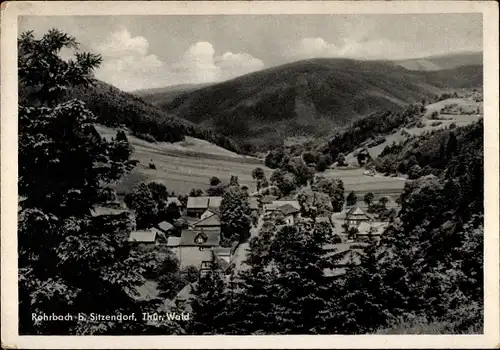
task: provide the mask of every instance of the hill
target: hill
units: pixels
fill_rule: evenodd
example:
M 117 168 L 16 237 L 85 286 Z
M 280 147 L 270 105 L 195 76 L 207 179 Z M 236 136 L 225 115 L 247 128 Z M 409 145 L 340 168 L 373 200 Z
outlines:
M 478 65 L 482 65 L 483 60 L 483 56 L 482 52 L 465 52 L 463 53 L 451 54 L 412 59 L 394 61 L 395 63 L 404 68 L 410 70 L 432 71 L 457 68 L 463 66 Z
M 71 88 L 66 93 L 66 99 L 76 98 L 85 102 L 87 106 L 98 118 L 99 123 L 113 127 L 123 126 L 129 128 L 135 136 L 151 141 L 160 141 L 173 142 L 182 141 L 187 135 L 205 140 L 232 151 L 239 151 L 237 145 L 227 137 L 216 133 L 202 126 L 194 124 L 185 119 L 169 115 L 164 111 L 140 98 L 101 81 L 96 81 L 92 86 Z
M 163 87 L 161 88 L 146 89 L 134 91 L 131 93 L 141 98 L 145 101 L 154 105 L 163 103 L 168 103 L 172 101 L 177 97 L 187 92 L 189 92 L 211 85 L 208 83 L 204 83 L 200 84 L 181 84 Z
M 282 144 L 285 136 L 302 135 L 322 136 L 330 134 L 333 128 L 348 124 L 354 120 L 378 110 L 397 110 L 410 103 L 417 102 L 424 98 L 433 98 L 445 88 L 465 88 L 482 86 L 482 66 L 462 66 L 457 68 L 430 72 L 408 70 L 392 62 L 380 61 L 360 61 L 341 59 L 313 59 L 289 64 L 264 70 L 182 94 L 171 101 L 158 103 L 159 107 L 171 114 L 228 136 L 239 142 L 246 142 L 258 147 L 265 148 Z

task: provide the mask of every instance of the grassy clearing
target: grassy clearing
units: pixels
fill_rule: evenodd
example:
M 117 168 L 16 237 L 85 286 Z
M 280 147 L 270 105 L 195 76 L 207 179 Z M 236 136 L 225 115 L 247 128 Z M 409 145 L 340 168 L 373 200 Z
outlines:
M 476 111 L 478 107 L 482 113 L 483 107 L 483 102 L 476 102 L 471 98 L 450 98 L 426 106 L 427 110 L 421 121 L 425 126 L 419 127 L 405 128 L 404 130 L 410 135 L 418 136 L 428 131 L 448 128 L 452 123 L 459 127 L 474 123 L 484 116 L 481 114 L 441 114 L 441 109 L 448 105 L 454 105 L 463 109 L 463 112 Z M 386 141 L 374 147 L 368 149 L 370 155 L 374 158 L 378 157 L 385 147 L 393 143 L 402 143 L 408 136 L 404 134 L 402 130 L 399 130 L 392 134 L 385 136 Z M 353 156 L 362 149 L 358 149 L 346 156 L 346 162 L 349 164 L 357 164 L 357 159 Z M 436 111 L 439 114 L 438 119 L 432 119 L 431 114 Z
M 353 191 L 357 194 L 360 199 L 366 193 L 371 192 L 377 197 L 384 196 L 391 196 L 398 197 L 404 188 L 405 180 L 406 179 L 380 176 L 367 176 L 362 173 L 366 170 L 362 168 L 358 168 L 354 169 L 328 169 L 321 175 L 328 178 L 337 178 L 343 181 L 346 192 L 346 194 Z
M 239 155 L 202 140 L 188 137 L 185 141 L 172 144 L 162 142 L 156 143 L 150 143 L 130 135 L 126 135 L 134 148 L 134 153 L 132 157 L 140 162 L 133 171 L 114 186 L 119 194 L 127 193 L 136 183 L 153 181 L 163 183 L 169 191 L 174 191 L 179 194 L 186 194 L 193 188 L 207 189 L 211 176 L 219 177 L 223 182 L 228 182 L 231 175 L 238 176 L 240 185 L 246 184 L 253 192 L 257 187 L 251 176 L 252 170 L 258 166 L 262 167 L 268 177 L 273 171 L 265 167 L 262 160 L 256 158 Z M 98 132 L 105 137 L 111 137 L 116 135 L 116 130 L 97 125 Z M 148 164 L 152 160 L 157 169 L 149 169 Z

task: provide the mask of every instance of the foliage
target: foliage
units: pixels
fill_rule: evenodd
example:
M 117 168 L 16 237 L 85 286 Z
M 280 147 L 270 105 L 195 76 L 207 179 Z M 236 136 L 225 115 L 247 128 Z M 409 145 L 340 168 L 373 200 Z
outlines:
M 343 153 L 339 153 L 336 159 L 338 167 L 339 166 L 345 166 L 348 165 L 344 162 L 346 161 L 345 157 Z
M 191 197 L 198 197 L 203 196 L 203 190 L 194 188 L 190 190 L 189 195 Z
M 135 289 L 144 283 L 144 273 L 149 269 L 150 256 L 129 251 L 127 237 L 134 224 L 129 214 L 92 216 L 90 211 L 99 201 L 103 188 L 117 180 L 131 169 L 133 164 L 129 158 L 132 151 L 127 141 L 118 138 L 108 141 L 101 139 L 93 126 L 96 119 L 81 101 L 73 100 L 62 102 L 62 93 L 71 86 L 92 84 L 92 72 L 100 64 L 100 56 L 78 52 L 72 60 L 62 61 L 57 54 L 64 48 L 77 49 L 76 39 L 57 30 L 51 30 L 38 41 L 31 33 L 22 33 L 18 43 L 19 86 L 24 98 L 20 98 L 19 115 L 19 176 L 18 187 L 20 202 L 18 225 L 19 263 L 18 283 L 19 289 L 19 330 L 21 334 L 121 334 L 145 330 L 144 323 L 97 322 L 89 319 L 64 322 L 32 322 L 32 314 L 88 314 L 92 312 L 102 314 L 139 313 L 150 309 L 136 298 Z
M 250 236 L 251 213 L 248 201 L 248 194 L 237 186 L 231 186 L 224 194 L 221 202 L 220 209 L 221 225 L 222 235 L 226 238 L 232 241 L 245 242 Z
M 287 154 L 286 153 L 284 149 L 285 148 L 276 148 L 278 149 L 271 150 L 266 156 L 265 160 L 265 164 L 268 168 L 275 169 L 281 167 L 283 160 Z
M 216 255 L 212 252 L 211 266 L 205 275 L 200 278 L 196 284 L 194 284 L 192 292 L 194 299 L 191 305 L 192 311 L 190 321 L 187 325 L 187 334 L 201 335 L 220 334 L 220 331 L 227 327 L 227 320 L 224 316 L 224 312 L 227 308 L 228 298 L 226 292 L 226 286 L 222 275 L 220 269 Z
M 346 200 L 346 204 L 349 206 L 355 206 L 357 203 L 358 199 L 356 195 L 352 190 L 347 197 Z
M 281 169 L 276 169 L 273 173 L 270 178 L 271 184 L 277 186 L 281 193 L 285 196 L 289 194 L 296 189 L 297 183 L 296 185 L 297 180 L 294 174 Z
M 221 180 L 217 177 L 213 176 L 210 180 L 209 182 L 210 186 L 216 186 L 220 184 L 221 184 Z
M 363 199 L 367 206 L 370 206 L 374 199 L 374 194 L 371 192 L 367 192 L 369 193 L 366 193 Z
M 337 179 L 318 178 L 315 183 L 311 187 L 313 191 L 316 191 L 325 193 L 330 197 L 331 205 L 332 203 L 332 208 L 334 212 L 338 212 L 342 210 L 344 205 L 344 186 L 342 180 Z

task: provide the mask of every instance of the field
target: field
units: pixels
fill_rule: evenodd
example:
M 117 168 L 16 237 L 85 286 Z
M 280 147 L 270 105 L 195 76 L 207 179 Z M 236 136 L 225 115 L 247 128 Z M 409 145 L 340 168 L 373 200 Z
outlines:
M 375 195 L 376 200 L 380 197 L 387 196 L 392 202 L 399 196 L 403 189 L 406 181 L 404 178 L 394 177 L 387 177 L 379 175 L 371 176 L 362 175 L 365 169 L 361 168 L 356 168 L 352 169 L 328 169 L 321 175 L 328 178 L 336 178 L 342 180 L 344 184 L 346 195 L 353 190 L 362 202 L 362 198 L 366 193 L 371 192 Z
M 134 148 L 134 153 L 132 157 L 140 162 L 133 171 L 116 184 L 116 189 L 119 195 L 129 191 L 136 183 L 153 181 L 162 183 L 167 186 L 168 191 L 173 191 L 177 194 L 186 194 L 193 188 L 207 189 L 211 176 L 217 176 L 224 182 L 228 182 L 231 175 L 238 176 L 240 185 L 246 184 L 252 192 L 256 189 L 255 182 L 251 176 L 252 170 L 259 166 L 263 168 L 269 178 L 272 171 L 264 166 L 262 160 L 256 158 L 239 155 L 205 141 L 189 137 L 185 141 L 172 144 L 162 142 L 150 143 L 128 134 L 127 136 Z M 97 131 L 107 139 L 116 135 L 116 130 L 101 126 L 96 126 Z M 157 169 L 149 169 L 151 159 L 155 165 Z

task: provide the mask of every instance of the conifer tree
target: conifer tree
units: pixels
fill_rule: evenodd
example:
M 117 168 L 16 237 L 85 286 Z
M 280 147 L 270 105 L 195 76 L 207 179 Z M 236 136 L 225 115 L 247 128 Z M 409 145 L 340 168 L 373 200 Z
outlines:
M 248 202 L 248 194 L 237 186 L 231 186 L 224 194 L 220 206 L 222 233 L 225 238 L 235 241 L 243 242 L 247 240 L 250 235 L 251 217 L 251 211 Z
M 224 333 L 228 325 L 226 313 L 228 298 L 227 287 L 216 254 L 212 252 L 210 269 L 205 273 L 193 287 L 192 292 L 194 299 L 191 305 L 192 310 L 191 319 L 187 326 L 187 334 L 201 335 L 218 334 Z
M 94 205 L 100 201 L 103 188 L 117 180 L 134 166 L 130 159 L 130 146 L 123 141 L 107 141 L 101 138 L 94 127 L 95 117 L 80 100 L 61 102 L 65 90 L 77 85 L 87 85 L 93 82 L 92 72 L 102 62 L 98 55 L 77 52 L 72 60 L 64 61 L 58 55 L 62 48 L 77 49 L 76 39 L 57 30 L 51 30 L 40 39 L 36 39 L 31 32 L 21 34 L 18 44 L 18 60 L 20 88 L 28 90 L 19 107 L 19 188 L 20 202 L 18 238 L 19 248 L 19 330 L 21 334 L 119 334 L 136 330 L 142 326 L 141 322 L 129 323 L 111 322 L 94 322 L 88 319 L 65 322 L 51 322 L 33 323 L 31 314 L 63 314 L 92 313 L 107 314 L 141 312 L 141 303 L 137 301 L 136 287 L 142 285 L 149 258 L 129 251 L 127 239 L 134 222 L 128 214 L 91 216 Z

